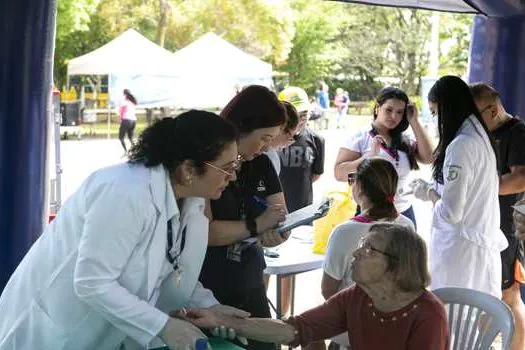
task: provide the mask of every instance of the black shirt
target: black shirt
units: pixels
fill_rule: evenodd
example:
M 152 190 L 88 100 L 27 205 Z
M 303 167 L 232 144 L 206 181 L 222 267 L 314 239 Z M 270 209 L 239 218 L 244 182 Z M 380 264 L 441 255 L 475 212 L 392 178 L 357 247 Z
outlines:
M 254 244 L 242 246 L 238 245 L 208 247 L 204 263 L 201 272 L 200 279 L 204 287 L 210 289 L 218 296 L 243 294 L 251 289 L 263 287 L 263 271 L 266 266 L 262 248 Z M 265 154 L 254 159 L 243 163 L 236 181 L 229 184 L 219 199 L 210 201 L 213 220 L 242 220 L 249 217 L 255 218 L 262 214 L 265 209 L 253 198 L 256 196 L 262 199 L 274 194 L 282 192 L 279 179 L 271 162 Z
M 324 171 L 324 139 L 306 126 L 301 133 L 297 135 L 295 143 L 279 151 L 281 166 L 280 178 L 285 196 L 288 211 L 291 212 L 312 204 L 313 196 L 312 179 L 313 175 L 321 175 Z
M 493 132 L 497 145 L 498 155 L 498 171 L 500 176 L 511 172 L 510 168 L 514 166 L 525 166 L 525 124 L 520 120 L 513 118 Z M 513 210 L 511 206 L 515 204 L 523 193 L 499 196 L 501 221 L 500 227 L 506 235 L 514 235 L 513 214 Z

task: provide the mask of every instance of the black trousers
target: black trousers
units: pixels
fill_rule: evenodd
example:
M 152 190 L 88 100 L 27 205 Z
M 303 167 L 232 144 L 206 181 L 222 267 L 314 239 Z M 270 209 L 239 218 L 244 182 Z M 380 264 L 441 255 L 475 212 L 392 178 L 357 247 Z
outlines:
M 252 289 L 245 293 L 239 294 L 223 294 L 223 295 L 213 292 L 218 301 L 222 304 L 228 305 L 250 312 L 251 317 L 262 318 L 271 318 L 270 310 L 266 293 L 266 289 L 263 284 L 261 287 Z M 245 346 L 238 342 L 235 344 L 244 347 L 250 350 L 275 350 L 277 345 L 270 343 L 266 343 L 253 340 L 248 340 L 248 346 Z
M 133 141 L 133 137 L 136 124 L 136 121 L 133 120 L 123 119 L 120 124 L 119 131 L 119 139 L 125 151 L 127 151 L 127 148 L 124 141 L 126 134 L 131 144 Z

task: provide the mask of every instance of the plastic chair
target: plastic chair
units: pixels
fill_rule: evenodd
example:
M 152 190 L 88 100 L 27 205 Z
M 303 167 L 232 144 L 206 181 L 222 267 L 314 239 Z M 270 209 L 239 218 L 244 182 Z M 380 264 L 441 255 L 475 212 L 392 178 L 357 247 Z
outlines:
M 456 350 L 489 350 L 497 334 L 501 332 L 502 344 L 502 349 L 506 350 L 510 349 L 510 345 L 514 332 L 514 321 L 513 316 L 508 306 L 502 301 L 491 295 L 474 290 L 462 288 L 442 288 L 431 291 L 445 304 L 448 314 L 449 329 L 451 340 L 451 349 Z

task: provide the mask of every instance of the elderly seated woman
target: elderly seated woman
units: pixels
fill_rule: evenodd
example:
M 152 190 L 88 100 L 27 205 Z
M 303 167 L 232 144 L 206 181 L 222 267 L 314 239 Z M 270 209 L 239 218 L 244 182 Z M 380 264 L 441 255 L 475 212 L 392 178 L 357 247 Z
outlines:
M 364 237 L 353 254 L 353 260 L 350 267 L 352 278 L 356 283 L 331 297 L 323 304 L 286 321 L 253 318 L 244 319 L 212 314 L 205 310 L 191 310 L 187 314 L 191 322 L 202 328 L 219 323 L 236 331 L 238 335 L 261 341 L 295 346 L 300 345 L 304 346 L 313 341 L 327 339 L 343 332 L 348 332 L 351 350 L 399 349 L 408 350 L 444 350 L 449 348 L 449 337 L 446 314 L 442 303 L 426 288 L 430 281 L 427 265 L 427 250 L 424 241 L 409 227 L 393 224 L 375 224 L 370 229 L 370 234 Z
M 519 211 L 515 209 L 514 212 L 514 222 L 516 230 L 515 233 L 516 237 L 521 240 L 525 240 L 525 215 L 520 213 Z M 522 199 L 515 204 L 515 206 L 524 206 L 525 204 L 525 199 Z

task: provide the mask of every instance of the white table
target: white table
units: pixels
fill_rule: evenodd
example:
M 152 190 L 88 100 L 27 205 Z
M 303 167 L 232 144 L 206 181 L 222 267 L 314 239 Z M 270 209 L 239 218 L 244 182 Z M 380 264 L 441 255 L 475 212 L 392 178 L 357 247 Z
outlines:
M 322 268 L 325 255 L 315 254 L 312 251 L 313 226 L 300 226 L 292 231 L 290 238 L 284 243 L 278 247 L 270 250 L 279 254 L 278 258 L 265 257 L 267 267 L 264 272 L 269 275 L 276 275 L 277 284 L 276 285 L 276 315 L 279 320 L 282 316 L 281 311 L 282 298 L 281 293 L 281 283 L 283 278 L 287 277 L 291 277 L 291 305 L 290 312 L 293 316 L 294 309 L 295 275 L 306 272 Z

